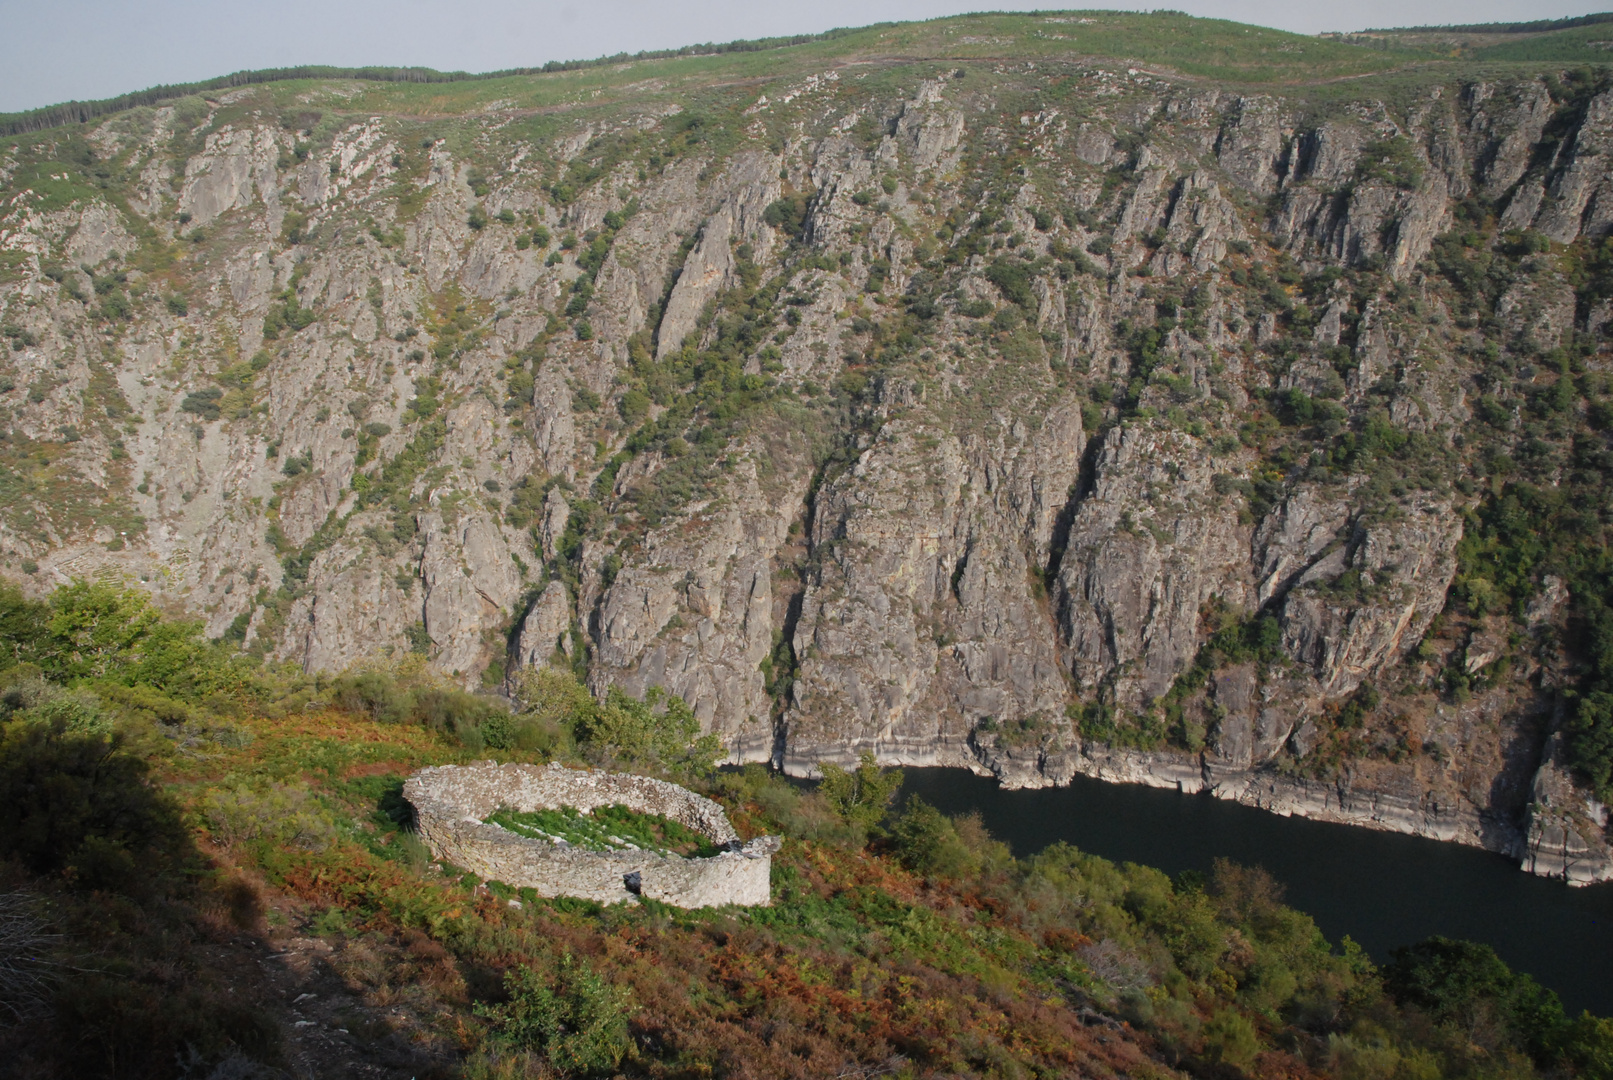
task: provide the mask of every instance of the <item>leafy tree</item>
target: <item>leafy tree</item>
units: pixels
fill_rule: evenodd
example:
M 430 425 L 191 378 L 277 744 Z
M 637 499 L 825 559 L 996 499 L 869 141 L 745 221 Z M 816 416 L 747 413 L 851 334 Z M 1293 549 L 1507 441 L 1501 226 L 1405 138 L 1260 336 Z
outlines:
M 917 872 L 944 877 L 963 877 L 1012 861 L 1006 845 L 991 838 L 977 813 L 951 819 L 916 795 L 907 800 L 902 813 L 892 828 L 892 836 L 903 863 Z
M 872 828 L 884 818 L 903 781 L 902 770 L 883 770 L 877 765 L 873 752 L 865 750 L 860 754 L 858 767 L 850 772 L 826 761 L 819 766 L 822 776 L 819 790 L 835 812 L 848 823 L 866 829 Z
M 1515 1045 L 1539 1057 L 1547 1053 L 1550 1037 L 1563 1023 L 1562 1007 L 1557 996 L 1526 975 L 1513 972 L 1488 945 L 1436 936 L 1414 945 L 1396 949 L 1384 972 L 1386 989 L 1402 1005 L 1420 1010 L 1436 1023 L 1454 1028 L 1473 1042 L 1485 1046 Z
M 46 603 L 27 600 L 15 588 L 0 588 L 0 630 L 11 662 L 37 664 L 46 678 L 59 683 L 93 680 L 195 694 L 217 689 L 233 681 L 226 653 L 202 639 L 200 622 L 164 619 L 142 589 L 77 580 L 56 590 Z
M 724 748 L 716 735 L 701 735 L 699 719 L 683 700 L 659 687 L 651 687 L 641 702 L 614 686 L 602 704 L 589 702 L 572 715 L 573 732 L 580 750 L 594 761 L 639 766 L 658 766 L 675 775 L 698 775 L 710 772 Z
M 49 617 L 49 609 L 46 604 L 26 598 L 17 587 L 8 583 L 0 583 L 0 650 L 0 663 L 18 664 L 25 663 L 39 663 L 45 649 L 45 627 Z
M 1567 1062 L 1585 1080 L 1613 1080 L 1613 1019 L 1597 1017 L 1586 1011 L 1578 1018 L 1563 1024 L 1551 1038 L 1552 1055 Z

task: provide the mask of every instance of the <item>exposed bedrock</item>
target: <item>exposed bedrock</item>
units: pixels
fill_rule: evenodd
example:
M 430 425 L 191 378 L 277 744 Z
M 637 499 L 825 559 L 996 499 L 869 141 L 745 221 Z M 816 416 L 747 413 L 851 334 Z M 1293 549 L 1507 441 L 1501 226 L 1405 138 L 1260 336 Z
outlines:
M 1609 874 L 1607 815 L 1570 763 L 1566 702 L 1584 668 L 1571 630 L 1584 590 L 1542 562 L 1509 584 L 1484 577 L 1485 529 L 1511 483 L 1564 492 L 1613 461 L 1606 411 L 1613 305 L 1597 255 L 1613 227 L 1613 93 L 1538 73 L 1464 83 L 1411 80 L 1393 102 L 1362 94 L 1319 113 L 1301 95 L 1229 93 L 1204 82 L 1052 60 L 1045 66 L 864 80 L 837 67 L 724 86 L 733 107 L 666 99 L 660 86 L 533 117 L 498 104 L 462 117 L 279 113 L 261 87 L 103 119 L 85 129 L 107 189 L 0 156 L 0 482 L 0 570 L 37 594 L 75 577 L 127 577 L 251 652 L 318 672 L 415 653 L 462 685 L 495 687 L 516 669 L 553 664 L 580 671 L 595 694 L 662 687 L 684 698 L 734 762 L 769 761 L 797 775 L 871 751 L 884 763 L 968 766 L 1020 787 L 1085 775 L 1194 788 L 1272 809 L 1481 844 L 1577 882 Z M 72 196 L 17 187 L 42 175 Z

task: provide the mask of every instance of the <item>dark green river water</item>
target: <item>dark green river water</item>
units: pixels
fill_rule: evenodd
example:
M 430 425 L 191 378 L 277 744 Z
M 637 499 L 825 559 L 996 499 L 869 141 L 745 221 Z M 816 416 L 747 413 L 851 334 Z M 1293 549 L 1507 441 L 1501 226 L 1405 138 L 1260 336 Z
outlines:
M 1527 875 L 1507 858 L 1468 847 L 1355 827 L 1288 818 L 1201 795 L 1076 778 L 1069 788 L 1005 792 L 995 782 L 961 769 L 908 769 L 902 797 L 914 792 L 949 815 L 978 811 L 989 830 L 1022 857 L 1060 840 L 1106 858 L 1155 866 L 1173 875 L 1185 870 L 1209 871 L 1218 856 L 1264 868 L 1285 885 L 1287 903 L 1311 915 L 1331 942 L 1348 934 L 1380 961 L 1392 948 L 1438 934 L 1488 943 L 1512 966 L 1556 991 L 1572 1014 L 1586 1008 L 1602 1016 L 1613 1015 L 1613 883 L 1579 888 Z

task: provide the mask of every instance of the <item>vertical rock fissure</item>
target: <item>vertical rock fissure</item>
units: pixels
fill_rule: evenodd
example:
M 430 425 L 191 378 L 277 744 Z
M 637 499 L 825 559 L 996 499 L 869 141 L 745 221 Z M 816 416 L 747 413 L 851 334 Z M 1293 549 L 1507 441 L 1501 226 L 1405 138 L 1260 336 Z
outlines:
M 1083 450 L 1076 480 L 1054 522 L 1048 560 L 1043 576 L 1044 583 L 1055 619 L 1055 634 L 1064 639 L 1069 596 L 1059 586 L 1060 572 L 1073 525 L 1081 505 L 1096 489 L 1097 461 L 1107 437 L 1113 428 L 1100 429 L 1089 437 Z M 1068 645 L 1067 641 L 1061 640 L 1060 645 Z

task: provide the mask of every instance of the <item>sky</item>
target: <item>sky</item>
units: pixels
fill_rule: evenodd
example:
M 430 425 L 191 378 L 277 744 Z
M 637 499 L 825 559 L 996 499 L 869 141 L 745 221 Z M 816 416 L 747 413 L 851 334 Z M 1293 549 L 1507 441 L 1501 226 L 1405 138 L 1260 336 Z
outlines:
M 1047 9 L 1059 0 L 793 0 L 709 0 L 703 4 L 664 0 L 133 0 L 0 0 L 0 111 L 16 111 L 73 99 L 104 98 L 158 84 L 194 81 L 241 70 L 309 64 L 426 66 L 443 70 L 484 71 L 699 43 L 811 32 L 876 22 L 934 18 L 974 10 Z M 1139 11 L 1168 5 L 1178 10 L 1305 33 L 1393 26 L 1531 20 L 1584 14 L 1609 7 L 1609 0 L 1362 0 L 1348 4 L 1277 0 L 1117 0 L 1101 7 Z

